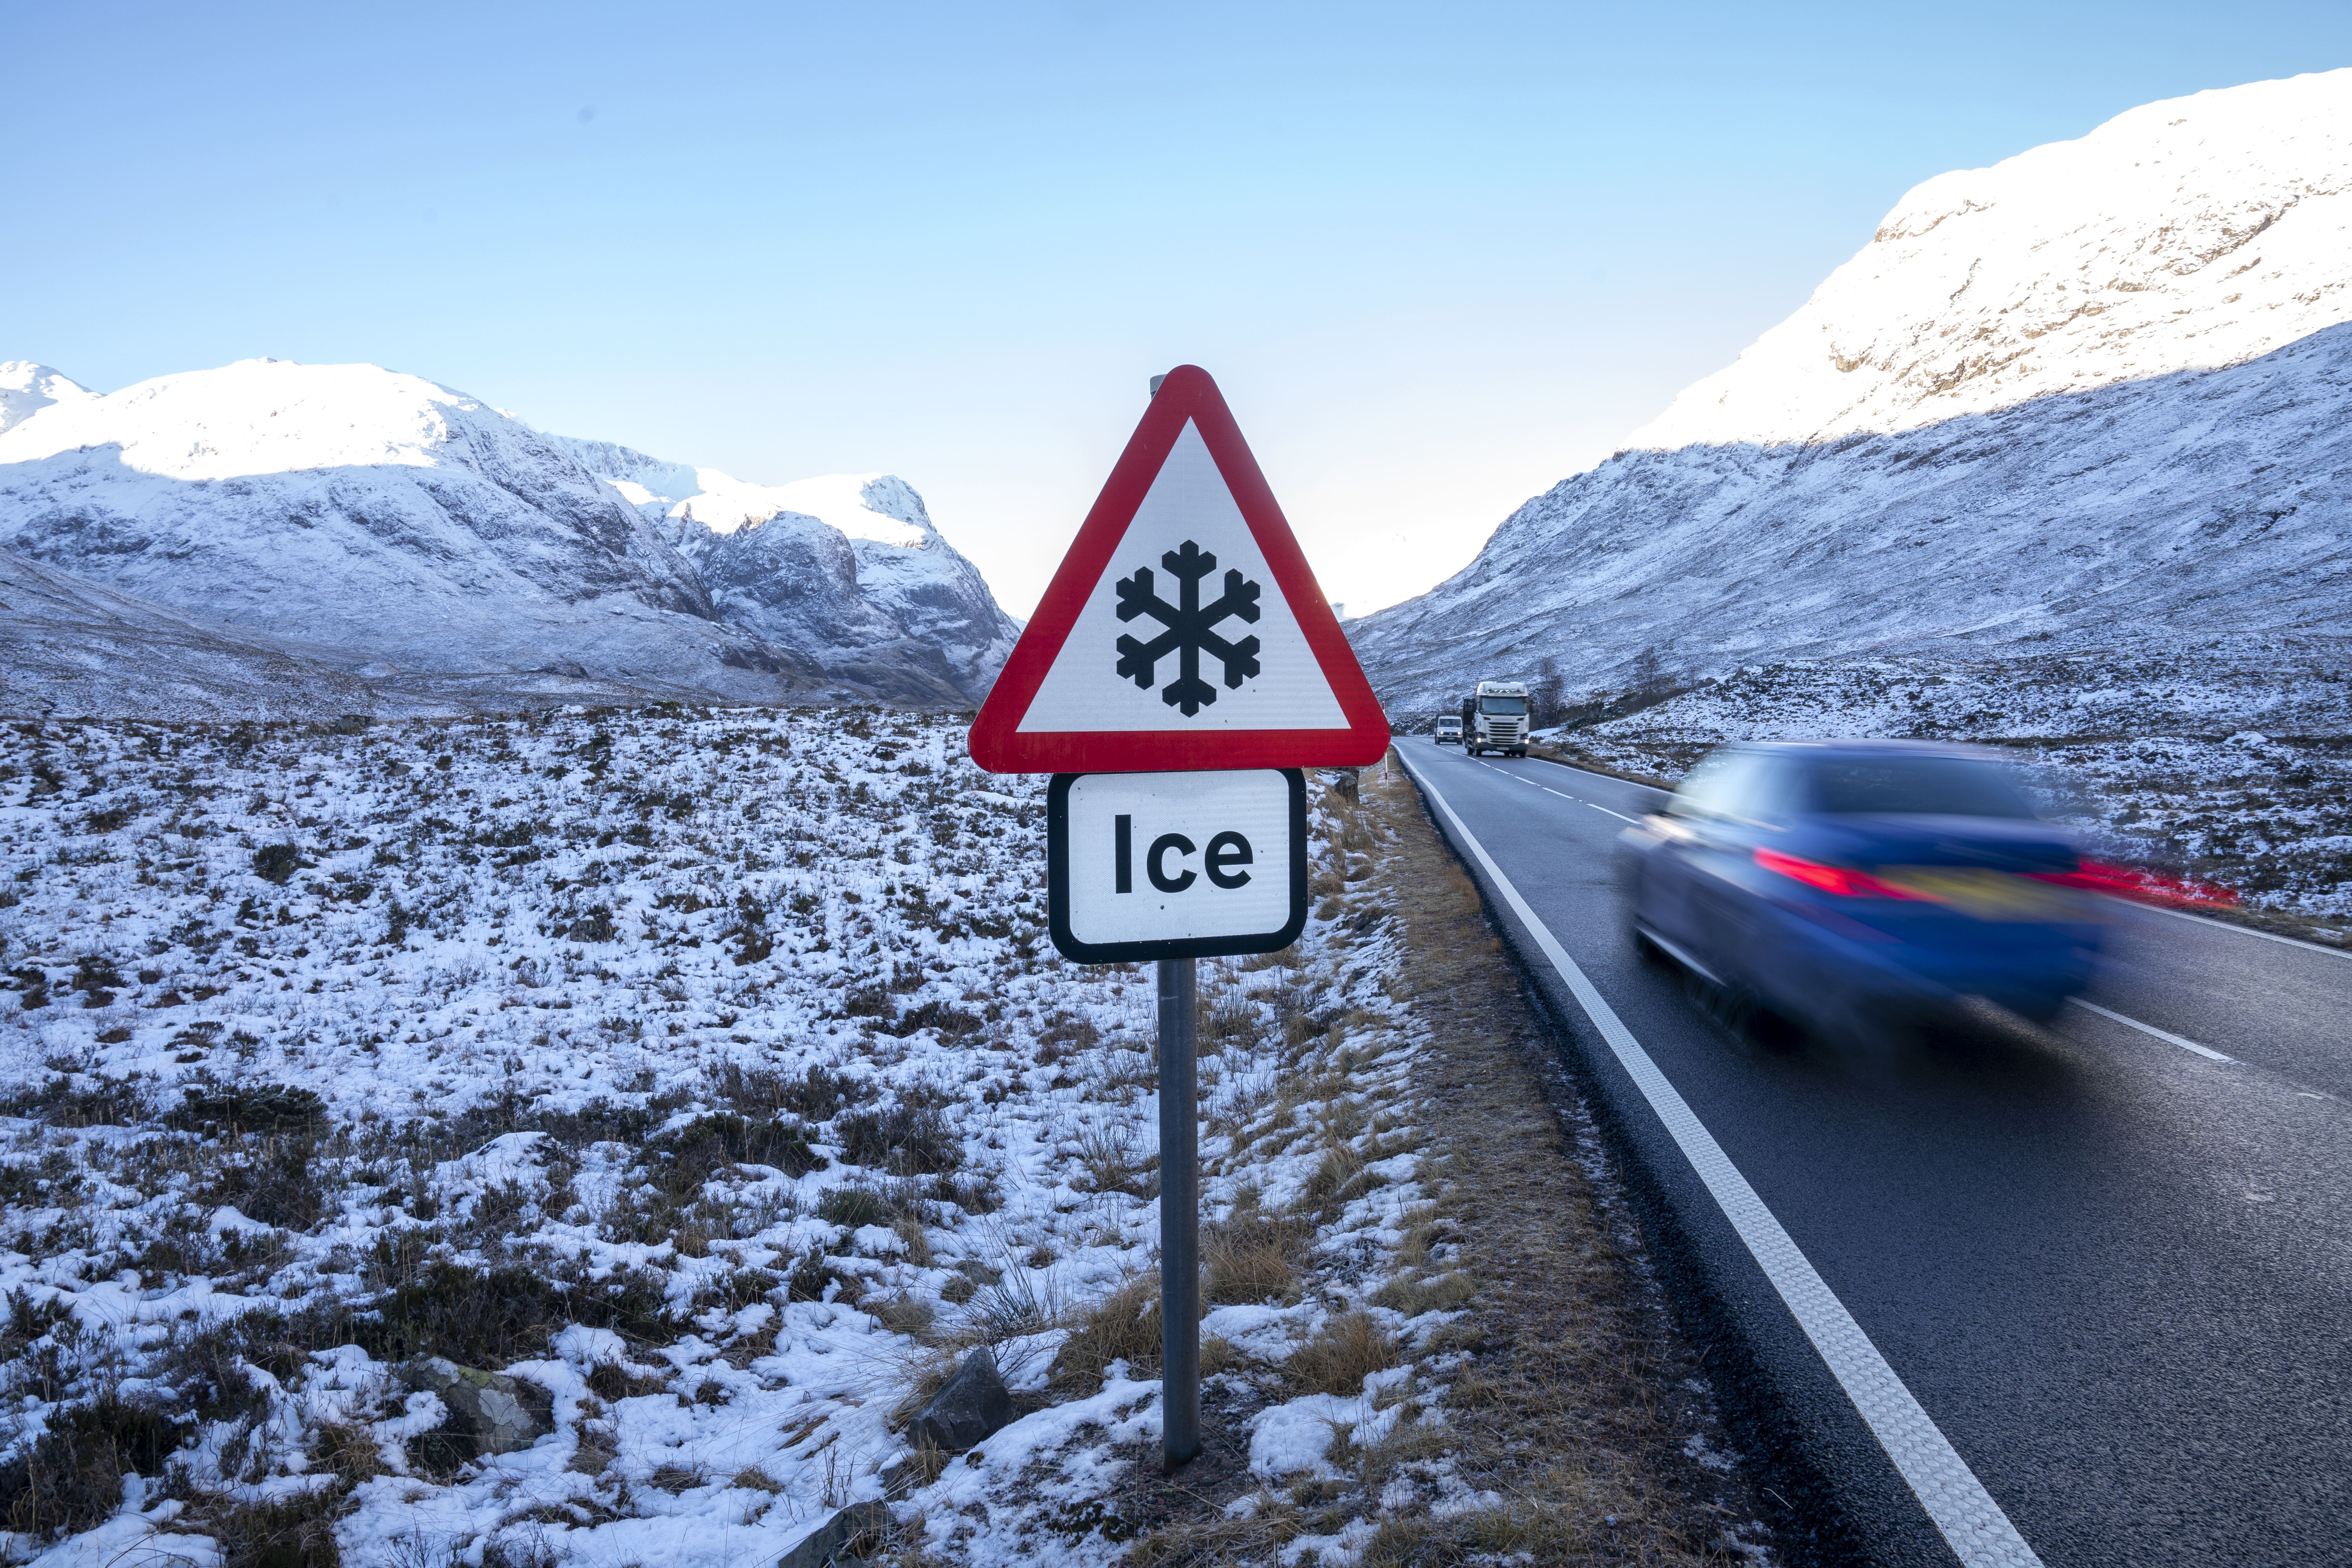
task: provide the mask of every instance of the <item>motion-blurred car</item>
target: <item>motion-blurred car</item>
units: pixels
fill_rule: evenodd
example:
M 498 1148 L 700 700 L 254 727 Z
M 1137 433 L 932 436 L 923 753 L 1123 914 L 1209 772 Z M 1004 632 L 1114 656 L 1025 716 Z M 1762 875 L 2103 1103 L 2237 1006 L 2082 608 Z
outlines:
M 1904 1021 L 1977 995 L 2032 1019 L 2047 1020 L 2090 982 L 2097 961 L 2102 923 L 2077 851 L 2063 830 L 2039 820 L 2012 776 L 1998 761 L 1958 748 L 1896 742 L 1745 743 L 1711 752 L 1681 784 L 1665 809 L 1622 835 L 1623 881 L 1635 940 L 1734 993 L 1753 998 L 1782 1016 L 1833 1029 L 1869 1019 Z
M 1448 715 L 1440 718 L 1436 722 L 1433 739 L 1436 744 L 1463 743 L 1463 723 L 1459 716 Z

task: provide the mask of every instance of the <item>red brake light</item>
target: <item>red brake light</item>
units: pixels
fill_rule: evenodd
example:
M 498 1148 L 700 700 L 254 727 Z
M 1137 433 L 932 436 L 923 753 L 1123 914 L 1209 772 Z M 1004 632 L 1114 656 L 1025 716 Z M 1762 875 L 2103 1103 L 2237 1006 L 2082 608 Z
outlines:
M 1915 900 L 1921 896 L 1859 871 L 1832 867 L 1760 847 L 1754 851 L 1754 860 L 1759 867 L 1836 896 Z
M 2229 888 L 2142 869 L 2085 859 L 2074 873 L 2035 873 L 2036 879 L 2147 903 L 2179 906 L 2227 906 L 2238 903 L 2238 895 Z

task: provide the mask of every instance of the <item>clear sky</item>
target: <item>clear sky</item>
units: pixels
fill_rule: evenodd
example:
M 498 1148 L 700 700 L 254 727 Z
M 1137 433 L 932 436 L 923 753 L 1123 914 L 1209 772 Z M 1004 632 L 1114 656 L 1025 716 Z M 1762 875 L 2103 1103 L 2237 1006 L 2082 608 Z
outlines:
M 1015 613 L 1027 613 L 1141 408 L 1149 374 L 1188 360 L 1216 374 L 1330 595 L 1357 613 L 1422 590 L 1463 565 L 1511 507 L 1607 454 L 1686 383 L 1720 366 L 1858 247 L 1907 186 L 1947 169 L 1985 164 L 2154 99 L 2352 63 L 2352 5 L 18 5 L 0 8 L 11 123 L 1 164 L 0 358 L 38 359 L 100 390 L 252 356 L 379 363 L 456 386 L 554 432 L 614 439 L 764 482 L 873 468 L 903 474 Z

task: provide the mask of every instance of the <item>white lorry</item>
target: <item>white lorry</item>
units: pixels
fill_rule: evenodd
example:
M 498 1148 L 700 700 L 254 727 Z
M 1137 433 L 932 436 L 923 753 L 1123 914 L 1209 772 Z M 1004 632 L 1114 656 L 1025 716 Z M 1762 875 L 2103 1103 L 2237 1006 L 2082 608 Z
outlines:
M 1492 751 L 1525 757 L 1529 721 L 1527 685 L 1513 681 L 1480 681 L 1476 687 L 1471 732 L 1465 735 L 1465 749 L 1473 756 Z

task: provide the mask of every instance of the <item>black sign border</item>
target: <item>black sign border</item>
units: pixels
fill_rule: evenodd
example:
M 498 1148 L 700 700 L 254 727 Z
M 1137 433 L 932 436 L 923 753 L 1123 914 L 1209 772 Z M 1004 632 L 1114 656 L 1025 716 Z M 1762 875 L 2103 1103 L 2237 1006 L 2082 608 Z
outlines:
M 1244 955 L 1278 951 L 1295 943 L 1305 928 L 1308 907 L 1306 787 L 1303 769 L 1279 769 L 1287 784 L 1290 824 L 1291 909 L 1286 923 L 1275 931 L 1256 934 L 1143 942 L 1089 943 L 1076 940 L 1068 924 L 1069 865 L 1067 797 L 1076 781 L 1091 774 L 1076 773 L 1053 774 L 1047 802 L 1049 932 L 1055 950 L 1072 962 L 1094 965 L 1150 960 Z

